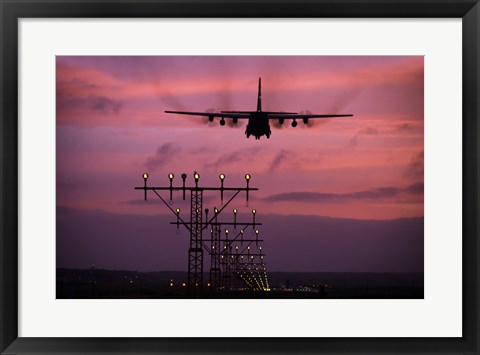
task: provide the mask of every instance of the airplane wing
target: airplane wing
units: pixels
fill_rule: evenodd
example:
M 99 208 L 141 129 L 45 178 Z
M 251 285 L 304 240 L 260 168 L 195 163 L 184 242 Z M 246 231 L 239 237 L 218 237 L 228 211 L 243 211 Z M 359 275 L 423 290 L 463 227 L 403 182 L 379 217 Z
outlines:
M 346 117 L 351 117 L 354 115 L 352 114 L 330 114 L 326 115 L 308 114 L 269 114 L 269 119 L 306 119 L 321 118 L 325 118 Z
M 249 119 L 250 115 L 246 113 L 227 113 L 219 112 L 221 113 L 216 112 L 212 113 L 204 112 L 199 112 L 177 111 L 165 111 L 165 113 L 169 113 L 186 115 L 201 116 L 212 118 L 218 117 L 223 118 L 245 119 Z
M 239 113 L 250 114 L 254 114 L 258 112 L 259 111 L 219 111 L 222 113 Z M 297 114 L 297 112 L 284 112 L 266 111 L 262 111 L 262 113 L 267 114 L 288 114 Z

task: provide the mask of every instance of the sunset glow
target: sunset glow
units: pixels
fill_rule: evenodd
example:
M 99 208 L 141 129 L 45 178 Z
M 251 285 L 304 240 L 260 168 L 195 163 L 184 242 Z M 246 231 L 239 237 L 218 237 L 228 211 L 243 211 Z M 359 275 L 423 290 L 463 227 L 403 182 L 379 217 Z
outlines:
M 251 193 L 248 208 L 243 196 L 229 210 L 237 209 L 239 217 L 250 215 L 253 207 L 257 210 L 259 220 L 266 216 L 312 216 L 372 221 L 424 217 L 423 187 L 424 177 L 424 60 L 421 56 L 359 57 L 252 57 L 61 57 L 57 58 L 57 207 L 84 213 L 99 211 L 112 215 L 146 216 L 165 215 L 169 212 L 151 196 L 151 201 L 143 202 L 143 192 L 134 190 L 134 186 L 144 186 L 143 173 L 148 173 L 148 185 L 182 186 L 181 173 L 187 173 L 187 185 L 194 183 L 193 172 L 198 171 L 202 186 L 220 186 L 221 179 L 225 186 L 246 186 L 245 174 L 251 174 L 249 185 L 260 189 Z M 319 119 L 306 125 L 300 120 L 294 129 L 287 120 L 283 126 L 273 121 L 271 139 L 245 139 L 245 121 L 220 127 L 218 120 L 210 124 L 205 118 L 166 114 L 164 110 L 183 110 L 205 112 L 225 110 L 255 110 L 258 77 L 262 78 L 263 110 L 324 114 L 354 114 L 353 118 Z M 146 270 L 170 266 L 129 262 L 123 264 L 111 261 L 108 267 L 131 267 L 132 263 Z M 212 211 L 219 206 L 219 196 L 206 197 L 204 204 Z M 179 192 L 175 197 L 174 210 L 189 211 Z M 57 250 L 57 261 L 71 267 L 68 260 Z M 418 265 L 423 264 L 423 248 L 419 253 Z M 66 243 L 60 242 L 64 254 L 69 248 Z M 159 225 L 157 235 L 161 235 L 163 226 Z M 275 234 L 275 226 L 266 235 Z M 178 246 L 180 256 L 185 251 Z M 225 192 L 225 199 L 232 195 Z

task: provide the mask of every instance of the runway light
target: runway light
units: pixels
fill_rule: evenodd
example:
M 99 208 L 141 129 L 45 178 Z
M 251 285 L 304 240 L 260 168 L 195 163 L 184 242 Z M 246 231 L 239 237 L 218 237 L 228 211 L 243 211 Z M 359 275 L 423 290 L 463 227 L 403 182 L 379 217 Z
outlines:
M 186 285 L 186 283 L 182 283 L 182 287 L 185 287 Z
M 179 209 L 181 208 L 176 208 L 176 210 L 177 216 L 179 214 L 181 210 Z
M 250 174 L 246 174 L 245 177 L 246 181 L 249 181 L 251 179 L 251 175 Z
M 168 177 L 170 180 L 171 182 L 174 178 L 174 174 L 173 173 L 169 173 L 168 176 Z
M 144 173 L 143 175 L 143 179 L 146 180 L 147 180 L 149 176 L 148 173 Z
M 200 177 L 200 176 L 196 171 L 194 174 L 194 178 L 197 183 L 198 181 Z
M 244 234 L 244 230 L 242 228 L 240 231 L 241 234 Z
M 220 180 L 222 180 L 222 182 L 225 178 L 225 176 L 223 173 L 219 175 Z
M 218 214 L 218 210 L 219 211 L 215 206 L 214 210 L 215 214 Z
M 234 210 L 233 208 L 233 213 L 236 214 L 238 212 L 236 208 Z
M 252 212 L 254 214 L 256 214 L 256 209 L 253 209 Z

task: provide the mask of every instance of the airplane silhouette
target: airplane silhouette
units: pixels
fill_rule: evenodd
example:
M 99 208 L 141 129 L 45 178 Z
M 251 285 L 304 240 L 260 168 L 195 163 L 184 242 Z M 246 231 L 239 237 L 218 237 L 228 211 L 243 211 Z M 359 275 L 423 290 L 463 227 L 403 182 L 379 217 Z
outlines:
M 326 115 L 312 114 L 298 114 L 295 112 L 284 112 L 262 111 L 261 84 L 261 78 L 259 78 L 258 86 L 257 111 L 221 111 L 218 113 L 194 112 L 182 111 L 165 111 L 165 113 L 200 116 L 207 116 L 210 122 L 213 122 L 215 117 L 220 117 L 220 125 L 225 126 L 225 118 L 231 118 L 234 124 L 237 124 L 239 119 L 248 119 L 248 123 L 245 132 L 247 139 L 252 135 L 258 140 L 264 135 L 269 139 L 271 134 L 269 120 L 277 120 L 282 125 L 286 119 L 292 119 L 291 126 L 296 128 L 297 124 L 296 119 L 302 119 L 305 125 L 307 124 L 309 119 L 322 118 L 347 117 L 352 117 L 352 114 L 330 114 Z

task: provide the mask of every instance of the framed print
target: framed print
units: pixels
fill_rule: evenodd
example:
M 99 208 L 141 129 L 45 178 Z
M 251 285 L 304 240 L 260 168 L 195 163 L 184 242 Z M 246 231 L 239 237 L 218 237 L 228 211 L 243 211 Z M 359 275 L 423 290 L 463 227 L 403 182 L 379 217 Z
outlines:
M 275 4 L 261 1 L 249 4 L 225 2 L 96 2 L 2 2 L 2 118 L 1 353 L 125 353 L 271 352 L 304 353 L 478 353 L 478 51 L 479 2 L 423 2 L 340 3 L 323 1 Z

